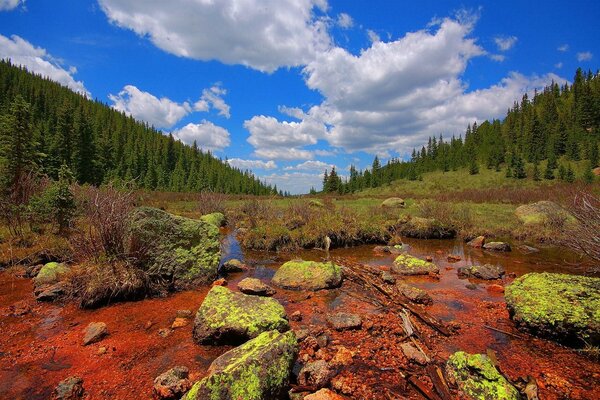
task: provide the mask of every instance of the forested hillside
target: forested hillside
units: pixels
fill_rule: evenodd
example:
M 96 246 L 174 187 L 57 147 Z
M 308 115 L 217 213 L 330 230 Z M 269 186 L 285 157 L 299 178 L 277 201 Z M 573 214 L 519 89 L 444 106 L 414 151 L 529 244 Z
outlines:
M 64 163 L 70 168 L 79 183 L 99 184 L 111 181 L 134 181 L 137 187 L 153 190 L 192 192 L 206 190 L 228 193 L 261 195 L 275 193 L 272 188 L 262 183 L 249 172 L 233 168 L 211 154 L 200 149 L 201 143 L 188 146 L 174 139 L 172 135 L 166 136 L 154 128 L 116 111 L 101 102 L 90 100 L 52 81 L 30 73 L 5 61 L 0 61 L 0 117 L 1 125 L 0 160 L 5 168 L 14 169 L 34 167 L 38 171 L 56 180 L 60 168 Z
M 326 171 L 322 188 L 326 192 L 350 193 L 372 187 L 377 187 L 398 179 L 419 180 L 422 173 L 438 170 L 447 171 L 465 168 L 472 174 L 478 174 L 480 166 L 505 172 L 507 178 L 523 179 L 527 177 L 525 163 L 533 164 L 531 179 L 561 179 L 569 181 L 579 178 L 589 181 L 594 179 L 591 169 L 599 165 L 600 121 L 600 74 L 577 69 L 572 85 L 566 84 L 561 87 L 555 82 L 540 92 L 536 92 L 531 100 L 526 94 L 508 110 L 504 120 L 494 120 L 468 126 L 464 136 L 446 138 L 442 136 L 429 138 L 428 144 L 419 150 L 414 148 L 410 162 L 393 159 L 382 166 L 376 156 L 371 169 L 359 171 L 352 165 L 348 181 L 342 181 L 336 171 Z M 579 177 L 575 176 L 570 161 L 586 160 L 585 172 Z

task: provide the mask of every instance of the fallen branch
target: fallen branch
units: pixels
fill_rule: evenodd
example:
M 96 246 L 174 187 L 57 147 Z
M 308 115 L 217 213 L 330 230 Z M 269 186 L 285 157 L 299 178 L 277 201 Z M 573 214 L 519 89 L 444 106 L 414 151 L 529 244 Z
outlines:
M 491 330 L 508 335 L 519 339 L 525 339 L 524 337 L 507 331 L 502 330 L 498 328 L 493 327 L 488 325 L 485 325 L 483 326 Z
M 427 364 L 426 370 L 436 390 L 440 397 L 444 400 L 450 400 L 452 397 L 449 389 L 441 369 L 437 366 L 432 364 Z
M 409 377 L 408 382 L 410 383 L 429 400 L 443 400 L 434 392 L 425 384 L 419 380 L 418 380 L 414 375 Z

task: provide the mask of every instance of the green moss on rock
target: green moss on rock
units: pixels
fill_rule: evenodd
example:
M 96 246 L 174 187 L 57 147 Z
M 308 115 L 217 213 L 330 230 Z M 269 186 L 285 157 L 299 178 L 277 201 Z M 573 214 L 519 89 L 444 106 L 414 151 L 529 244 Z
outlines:
M 285 310 L 281 304 L 275 299 L 237 293 L 221 286 L 215 286 L 208 293 L 197 313 L 195 318 L 193 334 L 195 341 L 200 344 L 238 344 L 255 337 L 265 331 L 274 330 L 282 332 L 289 330 L 289 325 Z
M 55 262 L 51 262 L 44 265 L 40 270 L 34 280 L 35 286 L 57 283 L 61 278 L 65 274 L 70 270 L 65 264 Z
M 447 361 L 446 370 L 450 382 L 455 383 L 463 394 L 466 398 L 476 400 L 517 400 L 520 398 L 519 393 L 516 388 L 509 383 L 506 378 L 501 375 L 486 355 L 478 354 L 470 354 L 460 351 L 453 354 Z
M 505 297 L 510 314 L 520 328 L 544 337 L 549 337 L 566 344 L 581 345 L 584 341 L 590 344 L 596 345 L 600 344 L 600 278 L 550 273 L 529 273 L 517 279 L 505 289 Z
M 340 285 L 342 280 L 342 271 L 341 267 L 333 263 L 323 263 L 311 261 L 293 260 L 285 263 L 278 269 L 273 278 L 273 283 L 283 288 L 297 290 L 316 290 L 332 288 Z
M 208 223 L 213 225 L 219 228 L 220 227 L 224 226 L 226 223 L 226 219 L 225 217 L 222 213 L 218 212 L 204 215 L 199 219 L 201 220 Z
M 558 216 L 567 220 L 571 217 L 564 209 L 554 202 L 548 201 L 540 201 L 535 203 L 520 206 L 515 210 L 515 214 L 520 221 L 527 225 L 540 224 L 547 222 L 550 218 Z
M 425 275 L 431 273 L 439 273 L 439 268 L 436 264 L 426 261 L 420 259 L 407 254 L 400 254 L 395 260 L 391 268 L 392 272 L 402 275 Z
M 281 333 L 277 331 L 268 331 L 215 359 L 208 371 L 209 375 L 195 384 L 184 398 L 186 400 L 267 400 L 277 398 L 284 394 L 289 383 L 289 377 L 298 349 L 297 341 L 293 332 Z

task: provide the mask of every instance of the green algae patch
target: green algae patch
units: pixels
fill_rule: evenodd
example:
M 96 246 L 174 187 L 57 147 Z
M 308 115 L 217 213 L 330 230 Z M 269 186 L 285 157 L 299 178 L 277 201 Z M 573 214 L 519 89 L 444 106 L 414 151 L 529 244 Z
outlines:
M 439 273 L 439 267 L 435 264 L 412 256 L 407 254 L 400 254 L 395 260 L 391 268 L 392 272 L 402 275 L 426 275 L 430 273 Z
M 173 215 L 158 209 L 147 207 L 140 207 L 133 211 L 128 222 L 128 233 L 130 240 L 130 252 L 139 255 L 141 267 L 151 276 L 167 280 L 200 280 L 207 283 L 216 277 L 220 258 L 219 229 L 214 225 L 207 222 Z
M 238 344 L 255 337 L 266 331 L 275 330 L 282 332 L 289 330 L 289 325 L 285 310 L 281 304 L 275 299 L 249 295 L 235 292 L 221 286 L 215 286 L 209 292 L 204 300 L 195 317 L 193 333 L 194 340 L 200 344 Z
M 285 263 L 278 269 L 273 278 L 273 283 L 278 286 L 286 289 L 299 290 L 316 290 L 332 288 L 339 286 L 342 280 L 342 268 L 334 263 L 323 263 L 311 261 L 293 260 Z
M 585 343 L 596 345 L 600 344 L 600 278 L 551 273 L 529 273 L 517 279 L 505 289 L 505 296 L 509 312 L 519 328 L 543 337 L 548 337 L 569 345 L 581 346 Z
M 51 262 L 46 264 L 42 267 L 37 275 L 34 279 L 35 285 L 42 285 L 55 283 L 59 281 L 63 275 L 67 273 L 70 269 L 64 264 L 55 262 Z
M 217 227 L 218 228 L 226 225 L 226 219 L 225 217 L 222 213 L 218 212 L 208 214 L 204 215 L 199 219 Z
M 266 400 L 278 398 L 283 395 L 288 387 L 291 370 L 298 351 L 297 339 L 292 331 L 281 333 L 277 331 L 268 331 L 262 333 L 255 338 L 234 349 L 227 352 L 213 361 L 208 371 L 209 375 L 194 385 L 184 398 L 186 400 L 236 400 L 240 399 L 249 400 Z
M 448 360 L 446 366 L 447 375 L 450 382 L 456 384 L 465 397 L 460 397 L 476 400 L 516 400 L 520 399 L 519 393 L 515 387 L 508 382 L 508 380 L 499 373 L 491 361 L 486 355 L 478 354 L 470 354 L 460 351 L 453 354 Z

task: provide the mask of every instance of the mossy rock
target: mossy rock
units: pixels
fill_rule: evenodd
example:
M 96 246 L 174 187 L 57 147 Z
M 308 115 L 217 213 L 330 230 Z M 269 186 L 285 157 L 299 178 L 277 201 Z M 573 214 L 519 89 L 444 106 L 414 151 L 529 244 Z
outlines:
M 134 210 L 128 220 L 128 230 L 131 246 L 130 251 L 139 254 L 142 268 L 151 276 L 157 276 L 163 279 L 180 281 L 199 280 L 208 283 L 216 277 L 220 258 L 219 230 L 215 225 L 201 220 L 195 220 L 170 214 L 159 209 L 147 207 L 141 207 Z
M 402 219 L 398 221 L 399 227 L 399 233 L 404 236 L 413 238 L 430 239 L 439 239 L 454 238 L 456 235 L 456 231 L 453 227 L 446 225 L 435 219 L 418 217 L 413 217 L 407 220 Z
M 53 262 L 49 262 L 42 267 L 34 279 L 34 284 L 37 286 L 52 284 L 59 282 L 63 276 L 69 271 L 69 267 L 62 263 Z
M 446 370 L 449 381 L 457 385 L 459 389 L 464 395 L 459 398 L 477 400 L 519 400 L 520 396 L 518 390 L 503 376 L 498 371 L 491 361 L 486 355 L 478 354 L 470 354 L 460 351 L 453 354 L 448 360 L 446 366 Z
M 509 312 L 519 328 L 540 336 L 552 338 L 565 344 L 579 346 L 585 342 L 596 346 L 600 345 L 600 278 L 550 273 L 529 273 L 517 279 L 505 289 L 505 296 Z
M 309 201 L 309 206 L 316 208 L 322 208 L 324 207 L 324 203 L 322 201 L 314 199 L 313 199 Z
M 204 221 L 217 227 L 218 228 L 226 225 L 226 219 L 224 215 L 222 213 L 218 212 L 214 212 L 214 213 L 204 215 L 200 217 L 200 220 Z
M 548 221 L 549 218 L 554 215 L 561 216 L 566 219 L 570 216 L 564 209 L 554 202 L 548 201 L 540 201 L 535 203 L 520 206 L 515 210 L 515 214 L 520 221 L 527 225 L 536 224 L 542 224 Z
M 198 343 L 215 345 L 224 344 L 238 344 L 255 337 L 265 331 L 274 330 L 282 332 L 289 330 L 289 325 L 285 310 L 281 304 L 275 299 L 250 295 L 234 292 L 222 286 L 215 286 L 210 290 L 196 314 L 193 331 L 194 340 Z
M 405 201 L 401 198 L 396 197 L 392 197 L 385 200 L 381 203 L 381 207 L 388 208 L 404 207 L 405 205 Z
M 297 340 L 293 332 L 281 333 L 277 331 L 268 331 L 232 350 L 225 353 L 213 361 L 208 371 L 208 376 L 193 385 L 192 389 L 184 396 L 183 400 L 270 400 L 282 397 L 288 388 L 290 375 L 298 350 Z
M 342 278 L 342 268 L 334 263 L 323 263 L 311 261 L 293 260 L 285 263 L 278 269 L 273 278 L 273 283 L 278 286 L 286 289 L 299 290 L 314 290 L 327 289 L 337 287 L 341 284 Z
M 439 267 L 435 264 L 431 262 L 425 261 L 407 254 L 400 254 L 395 260 L 391 268 L 392 272 L 402 275 L 426 275 L 430 273 L 439 273 Z

